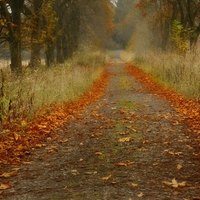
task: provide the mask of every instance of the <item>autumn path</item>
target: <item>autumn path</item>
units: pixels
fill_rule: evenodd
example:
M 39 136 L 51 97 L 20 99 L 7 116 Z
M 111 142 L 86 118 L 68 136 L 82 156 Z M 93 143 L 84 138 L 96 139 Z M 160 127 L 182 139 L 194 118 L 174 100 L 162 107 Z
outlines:
M 139 199 L 162 200 L 180 199 L 194 200 L 200 199 L 200 174 L 199 167 L 200 161 L 194 156 L 196 155 L 191 144 L 190 133 L 186 126 L 174 109 L 170 107 L 169 103 L 147 92 L 145 86 L 139 83 L 126 73 L 125 66 L 117 57 L 112 62 L 113 64 L 107 68 L 112 75 L 109 83 L 107 87 L 105 96 L 97 102 L 93 103 L 80 113 L 76 118 L 66 122 L 65 126 L 57 133 L 53 137 L 49 137 L 44 148 L 35 150 L 31 158 L 31 162 L 26 165 L 21 166 L 18 175 L 10 178 L 9 180 L 14 186 L 12 189 L 6 190 L 0 198 L 8 200 L 110 200 L 135 200 Z

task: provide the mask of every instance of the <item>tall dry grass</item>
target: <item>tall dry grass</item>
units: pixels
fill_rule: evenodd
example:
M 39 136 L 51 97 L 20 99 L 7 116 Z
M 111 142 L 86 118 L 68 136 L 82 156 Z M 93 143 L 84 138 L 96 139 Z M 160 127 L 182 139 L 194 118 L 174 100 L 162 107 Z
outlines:
M 144 70 L 146 72 L 152 75 L 155 81 L 163 85 L 168 88 L 172 89 L 181 94 L 190 98 L 200 100 L 200 62 L 198 54 L 189 53 L 184 57 L 179 55 L 175 53 L 165 52 L 157 52 L 149 51 L 139 55 L 132 52 L 123 51 L 121 54 L 122 59 L 126 61 L 133 62 L 133 64 Z
M 101 53 L 91 53 L 87 55 L 79 53 L 73 57 L 75 58 L 62 65 L 52 66 L 51 68 L 47 69 L 43 67 L 36 69 L 38 70 L 32 71 L 29 69 L 24 69 L 23 74 L 19 77 L 14 76 L 7 68 L 1 70 L 0 77 L 0 118 L 2 125 L 6 119 L 10 118 L 11 121 L 20 121 L 25 119 L 27 120 L 31 118 L 34 113 L 34 115 L 43 107 L 49 107 L 53 104 L 58 104 L 62 105 L 66 102 L 72 101 L 76 99 L 86 91 L 98 78 L 103 70 L 103 66 L 105 63 L 105 55 Z

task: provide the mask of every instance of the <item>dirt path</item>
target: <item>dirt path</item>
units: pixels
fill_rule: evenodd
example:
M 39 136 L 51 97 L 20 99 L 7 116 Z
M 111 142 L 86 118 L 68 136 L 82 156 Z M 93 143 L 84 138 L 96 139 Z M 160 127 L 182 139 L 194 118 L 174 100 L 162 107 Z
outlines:
M 190 132 L 184 124 L 179 116 L 175 111 L 167 102 L 146 91 L 145 86 L 137 82 L 125 72 L 125 67 L 119 59 L 113 59 L 113 66 L 107 67 L 112 75 L 111 79 L 108 85 L 105 96 L 97 102 L 89 106 L 74 119 L 67 122 L 63 128 L 52 137 L 48 138 L 46 146 L 35 150 L 31 157 L 31 163 L 21 166 L 18 175 L 8 179 L 15 187 L 4 191 L 0 199 L 11 200 L 135 200 L 139 199 L 154 200 L 169 200 L 173 199 L 182 200 L 200 200 L 200 162 L 197 158 L 191 145 Z

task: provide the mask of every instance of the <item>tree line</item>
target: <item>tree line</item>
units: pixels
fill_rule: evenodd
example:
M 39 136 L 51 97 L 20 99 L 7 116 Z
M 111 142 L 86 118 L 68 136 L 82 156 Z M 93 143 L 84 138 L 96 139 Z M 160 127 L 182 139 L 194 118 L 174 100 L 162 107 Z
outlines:
M 71 58 L 74 52 L 82 46 L 92 46 L 102 48 L 106 45 L 107 38 L 113 29 L 113 24 L 112 22 L 114 6 L 109 0 L 28 0 L 0 0 L 0 44 L 7 44 L 10 52 L 10 65 L 11 71 L 18 73 L 22 72 L 22 58 L 21 53 L 23 48 L 31 52 L 29 67 L 34 68 L 40 65 L 41 59 L 41 51 L 44 51 L 46 59 L 46 66 L 49 66 L 53 63 L 63 63 L 69 58 Z
M 115 19 L 115 28 L 116 32 L 114 36 L 115 40 L 120 43 L 123 48 L 127 45 L 135 31 L 135 25 L 137 20 L 140 20 L 137 13 L 140 12 L 140 16 L 145 18 L 149 29 L 152 35 L 157 37 L 152 37 L 152 43 L 156 46 L 163 50 L 176 47 L 185 49 L 184 42 L 188 41 L 190 50 L 194 50 L 200 33 L 200 0 L 118 0 L 117 5 Z

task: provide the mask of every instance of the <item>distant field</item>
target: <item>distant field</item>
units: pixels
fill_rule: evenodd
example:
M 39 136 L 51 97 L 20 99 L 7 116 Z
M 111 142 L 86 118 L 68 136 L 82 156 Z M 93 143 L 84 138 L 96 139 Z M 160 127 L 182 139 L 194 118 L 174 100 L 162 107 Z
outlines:
M 0 59 L 0 69 L 6 68 L 10 66 L 10 60 L 8 59 L 2 59 L 4 58 Z M 27 66 L 29 64 L 29 60 L 22 60 L 22 66 Z M 42 59 L 41 62 L 43 65 L 45 63 L 45 59 Z
M 0 57 L 0 69 L 9 67 L 10 65 L 10 56 L 8 51 L 4 51 Z M 30 52 L 24 51 L 22 53 L 22 64 L 23 66 L 27 66 L 29 62 L 30 58 Z M 43 65 L 45 62 L 45 58 L 43 57 L 45 57 L 42 53 L 41 57 L 42 57 L 41 61 Z
M 0 69 L 6 68 L 10 66 L 10 60 L 8 59 L 0 59 Z M 29 61 L 30 60 L 23 60 L 22 63 L 23 67 L 24 66 L 28 65 Z

